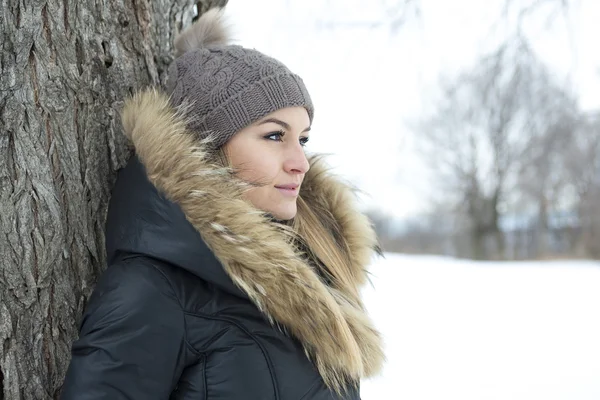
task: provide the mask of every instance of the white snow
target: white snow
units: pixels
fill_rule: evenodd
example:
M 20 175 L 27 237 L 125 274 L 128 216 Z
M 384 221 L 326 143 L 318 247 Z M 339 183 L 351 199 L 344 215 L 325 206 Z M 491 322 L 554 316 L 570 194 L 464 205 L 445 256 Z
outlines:
M 362 400 L 396 399 L 401 400 L 538 400 L 600 400 L 600 263 L 579 261 L 505 263 L 473 262 L 439 257 L 386 254 L 386 258 L 375 262 L 371 269 L 373 286 L 364 291 L 366 305 L 377 327 L 383 332 L 388 360 L 381 375 L 361 383 Z

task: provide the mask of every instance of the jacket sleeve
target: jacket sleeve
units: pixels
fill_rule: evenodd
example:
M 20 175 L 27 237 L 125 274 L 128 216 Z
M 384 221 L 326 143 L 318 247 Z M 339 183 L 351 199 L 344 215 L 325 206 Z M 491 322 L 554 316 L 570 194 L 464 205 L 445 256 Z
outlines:
M 178 380 L 184 366 L 185 334 L 183 311 L 170 284 L 158 269 L 138 258 L 108 268 L 99 281 L 84 314 L 79 338 L 72 346 L 72 357 L 63 387 L 62 400 L 73 400 L 126 399 L 130 400 L 167 399 Z

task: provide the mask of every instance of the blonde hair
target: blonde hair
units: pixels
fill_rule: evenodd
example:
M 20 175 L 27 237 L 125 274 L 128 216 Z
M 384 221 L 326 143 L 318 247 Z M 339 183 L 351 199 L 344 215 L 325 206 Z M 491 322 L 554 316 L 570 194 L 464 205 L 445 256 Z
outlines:
M 307 254 L 325 276 L 331 286 L 348 293 L 352 293 L 355 297 L 359 296 L 358 290 L 355 284 L 356 280 L 351 273 L 350 248 L 341 234 L 341 229 L 331 213 L 322 209 L 316 209 L 299 195 L 297 199 L 297 214 L 289 223 L 298 239 L 304 246 Z
M 359 297 L 358 289 L 355 284 L 356 279 L 352 274 L 350 254 L 350 249 L 341 232 L 341 227 L 329 211 L 310 204 L 300 195 L 297 199 L 297 212 L 294 218 L 284 221 L 272 221 L 278 224 L 287 227 L 286 232 L 290 235 L 294 245 L 300 253 L 306 256 L 308 262 L 317 269 L 320 276 L 333 288 L 352 294 L 355 298 Z M 214 162 L 218 165 L 224 167 L 232 167 L 223 145 L 215 153 Z

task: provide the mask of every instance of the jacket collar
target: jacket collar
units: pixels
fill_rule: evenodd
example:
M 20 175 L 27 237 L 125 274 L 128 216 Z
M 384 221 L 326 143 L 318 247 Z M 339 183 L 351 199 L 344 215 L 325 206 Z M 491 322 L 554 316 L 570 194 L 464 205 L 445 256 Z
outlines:
M 151 89 L 137 94 L 126 102 L 122 116 L 125 133 L 131 141 L 151 183 L 170 200 L 178 205 L 231 279 L 265 315 L 272 323 L 280 326 L 299 340 L 328 386 L 339 392 L 345 385 L 377 373 L 383 362 L 381 339 L 365 312 L 361 300 L 356 294 L 367 279 L 366 268 L 378 243 L 366 217 L 354 210 L 352 189 L 329 173 L 318 157 L 310 158 L 311 167 L 302 184 L 300 195 L 315 208 L 331 215 L 336 223 L 334 234 L 342 240 L 350 252 L 351 267 L 357 290 L 352 293 L 335 289 L 324 283 L 315 270 L 292 244 L 286 230 L 241 198 L 246 185 L 233 177 L 228 169 L 216 166 L 208 161 L 209 142 L 195 140 L 180 113 L 171 107 L 167 95 Z

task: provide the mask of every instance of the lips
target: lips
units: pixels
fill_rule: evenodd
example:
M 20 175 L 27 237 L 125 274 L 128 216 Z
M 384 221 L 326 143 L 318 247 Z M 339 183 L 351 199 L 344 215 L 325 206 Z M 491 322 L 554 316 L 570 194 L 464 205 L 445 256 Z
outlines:
M 296 190 L 297 189 L 299 185 L 297 184 L 287 184 L 285 185 L 276 185 L 275 187 L 279 189 L 294 190 Z
M 275 187 L 283 196 L 294 198 L 298 196 L 298 191 L 299 185 L 297 184 L 286 184 L 284 185 L 276 185 Z

